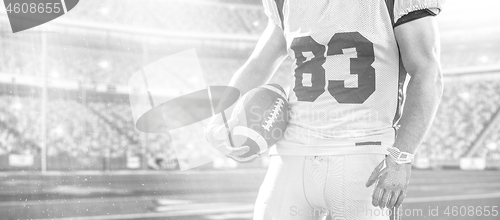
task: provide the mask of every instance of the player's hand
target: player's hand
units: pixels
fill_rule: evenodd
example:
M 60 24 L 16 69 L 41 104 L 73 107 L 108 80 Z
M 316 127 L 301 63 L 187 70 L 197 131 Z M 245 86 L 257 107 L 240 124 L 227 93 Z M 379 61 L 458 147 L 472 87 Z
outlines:
M 409 182 L 411 174 L 411 163 L 397 164 L 392 157 L 386 155 L 386 158 L 376 167 L 367 181 L 366 186 L 369 187 L 375 183 L 377 183 L 374 190 L 372 197 L 372 202 L 373 206 L 382 208 L 386 207 L 390 209 L 394 207 L 399 207 L 402 203 L 406 195 Z
M 247 146 L 235 147 L 231 146 L 230 136 L 230 132 L 238 123 L 237 117 L 233 117 L 228 120 L 227 127 L 224 123 L 220 114 L 213 117 L 217 117 L 205 128 L 205 136 L 207 141 L 215 148 L 224 155 L 238 162 L 250 162 L 254 160 L 260 156 L 258 155 L 253 155 L 249 157 L 239 157 L 247 153 L 251 149 Z

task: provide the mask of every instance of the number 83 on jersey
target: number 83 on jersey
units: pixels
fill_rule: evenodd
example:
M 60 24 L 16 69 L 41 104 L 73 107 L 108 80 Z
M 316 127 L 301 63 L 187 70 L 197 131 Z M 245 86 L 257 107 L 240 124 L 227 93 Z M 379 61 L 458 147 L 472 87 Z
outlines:
M 310 36 L 297 37 L 292 41 L 290 49 L 294 51 L 296 60 L 295 77 L 295 85 L 294 90 L 298 101 L 313 102 L 327 90 L 330 95 L 340 104 L 362 104 L 375 92 L 375 69 L 371 66 L 375 59 L 373 43 L 363 36 L 358 32 L 344 32 L 334 34 L 326 46 L 318 43 Z M 326 59 L 326 56 L 349 55 L 349 61 L 346 68 L 329 63 L 334 60 Z M 344 69 L 348 69 L 349 73 L 340 73 L 345 75 L 345 79 L 338 79 L 326 80 L 325 67 L 330 71 L 345 71 Z

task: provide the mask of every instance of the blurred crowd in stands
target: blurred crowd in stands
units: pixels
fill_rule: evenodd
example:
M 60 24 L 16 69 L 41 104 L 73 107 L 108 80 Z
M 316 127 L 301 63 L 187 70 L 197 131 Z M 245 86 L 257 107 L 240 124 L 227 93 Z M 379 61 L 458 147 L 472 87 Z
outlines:
M 100 156 L 108 154 L 112 157 L 122 157 L 128 154 L 140 155 L 144 153 L 152 157 L 160 155 L 171 160 L 175 159 L 175 150 L 172 146 L 170 136 L 166 134 L 147 134 L 140 132 L 135 129 L 129 104 L 111 101 L 83 103 L 77 100 L 58 99 L 53 101 L 49 99 L 47 105 L 46 130 L 47 134 L 48 156 L 63 155 L 75 157 L 82 156 Z M 457 160 L 464 155 L 500 108 L 500 77 L 477 79 L 470 80 L 470 76 L 464 79 L 457 77 L 445 77 L 445 88 L 442 102 L 439 108 L 437 117 L 427 137 L 419 150 L 419 156 L 433 160 Z M 41 101 L 39 97 L 19 97 L 5 94 L 0 96 L 0 150 L 0 154 L 12 153 L 31 154 L 39 152 L 41 140 L 41 127 L 42 114 Z M 500 159 L 500 135 L 500 126 L 496 125 L 493 131 L 486 139 L 479 155 L 492 159 Z M 180 157 L 202 152 L 190 151 L 189 145 L 193 148 L 196 143 L 191 143 L 195 139 L 187 132 L 181 143 L 187 152 L 177 152 Z
M 469 149 L 475 142 L 478 136 L 493 118 L 494 114 L 500 110 L 500 77 L 476 77 L 456 78 L 450 77 L 446 77 L 443 98 L 438 110 L 437 116 L 423 144 L 420 148 L 418 156 L 436 160 L 457 160 L 466 154 Z M 500 149 L 495 145 L 500 144 L 500 138 L 497 136 L 500 131 L 499 126 L 490 133 L 495 135 L 489 135 L 487 142 L 489 147 L 483 146 L 487 152 L 483 152 L 481 156 L 486 156 L 491 159 L 500 159 Z
M 153 1 L 114 0 L 106 2 L 94 2 L 88 1 L 79 3 L 79 7 L 74 9 L 71 14 L 64 17 L 64 19 L 71 20 L 78 20 L 84 22 L 101 22 L 118 26 L 122 26 L 142 28 L 152 28 L 172 32 L 185 32 L 219 34 L 233 34 L 248 35 L 261 33 L 267 23 L 267 17 L 262 14 L 262 10 L 260 4 L 223 4 L 213 1 L 192 1 L 176 0 L 164 1 L 160 3 Z M 149 15 L 147 16 L 135 16 L 138 14 Z M 89 8 L 94 8 L 97 10 L 86 10 Z

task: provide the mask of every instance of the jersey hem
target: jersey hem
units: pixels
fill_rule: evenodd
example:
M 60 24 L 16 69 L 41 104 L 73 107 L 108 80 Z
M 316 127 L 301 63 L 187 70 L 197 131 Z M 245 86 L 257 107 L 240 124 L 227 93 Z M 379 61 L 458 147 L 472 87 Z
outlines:
M 270 149 L 269 154 L 271 156 L 277 155 L 280 156 L 327 156 L 346 155 L 369 154 L 374 154 L 387 155 L 387 148 L 394 144 L 384 144 L 382 145 L 375 145 L 353 146 L 343 146 L 339 147 L 331 146 L 279 146 L 274 146 Z

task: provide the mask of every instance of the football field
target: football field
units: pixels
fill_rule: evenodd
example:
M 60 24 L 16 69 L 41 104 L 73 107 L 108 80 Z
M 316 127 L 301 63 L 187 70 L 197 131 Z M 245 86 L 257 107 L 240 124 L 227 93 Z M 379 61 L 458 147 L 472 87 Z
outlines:
M 265 169 L 255 169 L 253 170 L 173 172 L 101 173 L 49 173 L 45 175 L 36 174 L 0 173 L 0 219 L 80 219 L 84 220 L 119 219 L 199 219 L 205 220 L 240 219 L 252 219 L 253 204 L 257 195 L 259 186 L 265 175 Z M 500 171 L 465 171 L 451 170 L 429 171 L 414 170 L 407 198 L 402 211 L 403 219 L 500 219 Z

